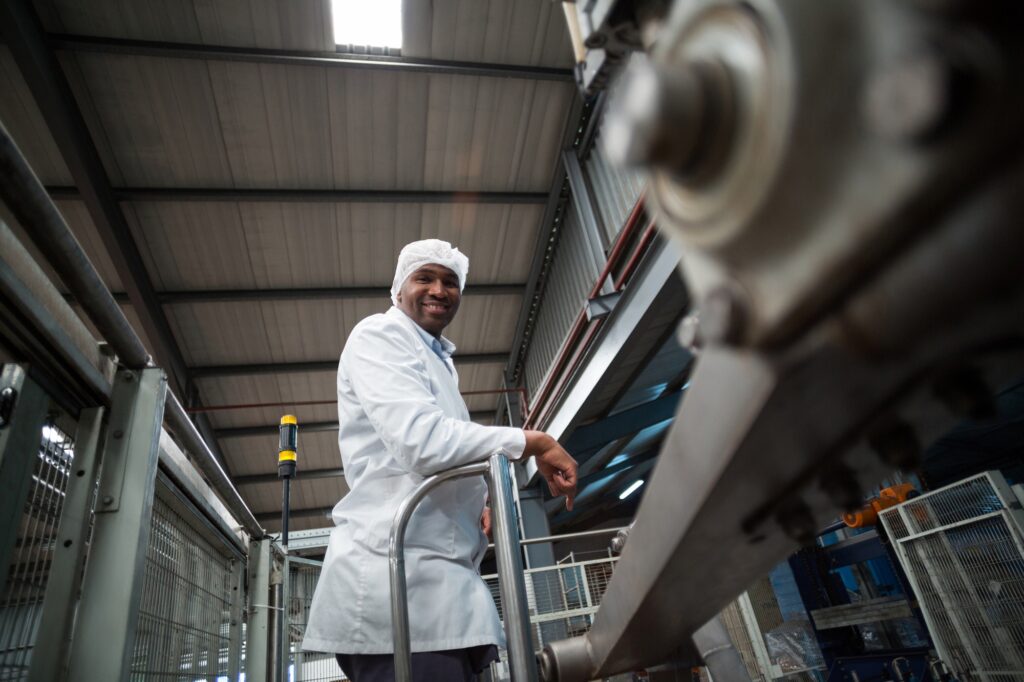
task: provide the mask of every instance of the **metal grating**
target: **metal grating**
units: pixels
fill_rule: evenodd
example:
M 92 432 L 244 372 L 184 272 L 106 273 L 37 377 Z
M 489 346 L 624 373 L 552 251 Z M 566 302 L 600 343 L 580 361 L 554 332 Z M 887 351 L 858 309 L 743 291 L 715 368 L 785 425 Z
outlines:
M 583 634 L 590 629 L 593 615 L 598 609 L 613 572 L 617 557 L 606 557 L 585 561 L 576 561 L 576 556 L 571 556 L 555 565 L 525 571 L 527 598 L 534 648 L 538 652 L 549 642 Z M 500 596 L 498 575 L 483 576 L 498 607 L 499 617 L 505 618 Z M 505 658 L 506 652 L 502 649 L 501 654 Z
M 19 680 L 27 677 L 41 616 L 55 542 L 68 484 L 70 467 L 74 457 L 73 438 L 51 422 L 44 425 L 29 491 L 0 604 L 0 680 Z
M 1000 682 L 1024 679 L 1024 540 L 1020 504 L 998 472 L 987 472 L 886 510 L 881 516 L 888 534 L 895 540 L 898 556 L 915 592 L 939 653 L 961 679 Z
M 177 680 L 181 682 L 216 681 L 226 677 L 230 669 L 231 610 L 236 567 L 234 559 L 203 537 L 163 496 L 168 493 L 162 482 L 158 486 L 154 502 L 138 626 L 131 664 L 130 680 Z
M 301 644 L 308 621 L 311 602 L 322 567 L 322 562 L 290 557 L 288 561 L 288 630 L 290 653 L 290 681 L 295 682 L 333 682 L 349 679 L 342 674 L 333 654 L 302 651 Z

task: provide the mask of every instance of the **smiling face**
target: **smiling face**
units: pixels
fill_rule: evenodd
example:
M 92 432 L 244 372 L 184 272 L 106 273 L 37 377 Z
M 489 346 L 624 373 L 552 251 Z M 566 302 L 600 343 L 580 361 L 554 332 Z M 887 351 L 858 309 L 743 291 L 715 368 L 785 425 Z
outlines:
M 427 264 L 414 271 L 405 281 L 397 295 L 398 307 L 422 328 L 436 337 L 440 336 L 444 328 L 448 326 L 458 310 L 461 300 L 461 294 L 458 276 L 449 268 L 435 264 Z

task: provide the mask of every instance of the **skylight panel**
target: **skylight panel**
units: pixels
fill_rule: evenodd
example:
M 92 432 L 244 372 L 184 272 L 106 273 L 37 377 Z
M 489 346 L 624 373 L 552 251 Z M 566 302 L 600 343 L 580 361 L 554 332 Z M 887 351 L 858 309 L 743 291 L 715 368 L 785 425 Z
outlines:
M 401 0 L 332 0 L 333 23 L 335 43 L 339 45 L 349 45 L 400 49 L 402 45 Z

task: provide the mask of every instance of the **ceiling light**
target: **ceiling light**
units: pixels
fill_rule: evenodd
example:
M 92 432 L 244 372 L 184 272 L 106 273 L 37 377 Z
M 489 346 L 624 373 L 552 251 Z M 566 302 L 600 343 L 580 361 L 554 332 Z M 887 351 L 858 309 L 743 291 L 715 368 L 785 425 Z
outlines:
M 618 496 L 621 501 L 629 496 L 643 485 L 645 481 L 641 478 L 633 483 L 628 487 Z
M 374 0 L 370 3 L 363 0 L 332 0 L 332 12 L 335 43 L 339 45 L 355 45 L 382 48 L 402 48 L 401 0 Z

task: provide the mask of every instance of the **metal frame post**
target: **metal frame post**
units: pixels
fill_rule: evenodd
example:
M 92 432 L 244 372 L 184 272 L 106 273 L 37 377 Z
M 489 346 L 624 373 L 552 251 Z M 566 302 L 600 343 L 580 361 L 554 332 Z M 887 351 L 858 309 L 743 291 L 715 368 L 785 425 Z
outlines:
M 32 657 L 28 678 L 29 682 L 52 682 L 63 678 L 70 642 L 70 634 L 81 576 L 86 557 L 86 545 L 89 534 L 94 490 L 100 467 L 98 447 L 105 409 L 101 407 L 83 409 L 79 417 L 75 438 L 75 453 L 73 473 L 70 477 L 58 530 L 35 648 L 46 655 Z
M 269 597 L 271 550 L 269 537 L 251 544 L 250 559 L 255 564 L 253 577 L 248 594 L 249 604 L 249 614 L 246 643 L 246 678 L 248 682 L 267 682 L 267 659 L 269 639 Z
M 515 488 L 508 459 L 500 454 L 493 454 L 489 459 L 489 483 L 492 505 L 492 526 L 499 579 L 499 584 L 503 607 L 510 668 L 514 682 L 537 682 L 537 669 L 531 639 L 522 555 L 514 502 Z
M 115 377 L 111 413 L 106 435 L 94 527 L 70 657 L 69 674 L 74 680 L 105 682 L 127 680 L 138 621 L 146 555 L 149 543 L 163 410 L 167 392 L 167 378 L 160 368 L 140 370 L 121 370 Z
M 514 499 L 514 482 L 507 458 L 500 453 L 491 455 L 487 461 L 469 464 L 430 476 L 420 483 L 397 508 L 389 539 L 389 557 L 392 623 L 396 682 L 410 682 L 412 678 L 411 648 L 404 552 L 406 528 L 414 510 L 427 493 L 446 481 L 480 475 L 487 475 L 492 508 L 492 525 L 507 639 L 510 668 L 514 682 L 537 682 L 537 673 L 530 636 L 525 583 Z
M 244 615 L 246 563 L 243 559 L 233 559 L 234 573 L 233 596 L 230 611 L 230 628 L 228 656 L 228 680 L 238 680 L 241 671 L 242 637 L 242 626 Z
M 49 398 L 43 390 L 27 376 L 25 369 L 19 365 L 7 364 L 0 375 L 0 401 L 5 404 L 0 410 L 7 413 L 0 422 L 0 587 L 6 584 L 10 561 L 30 486 L 30 481 L 39 453 L 43 425 L 50 403 Z

